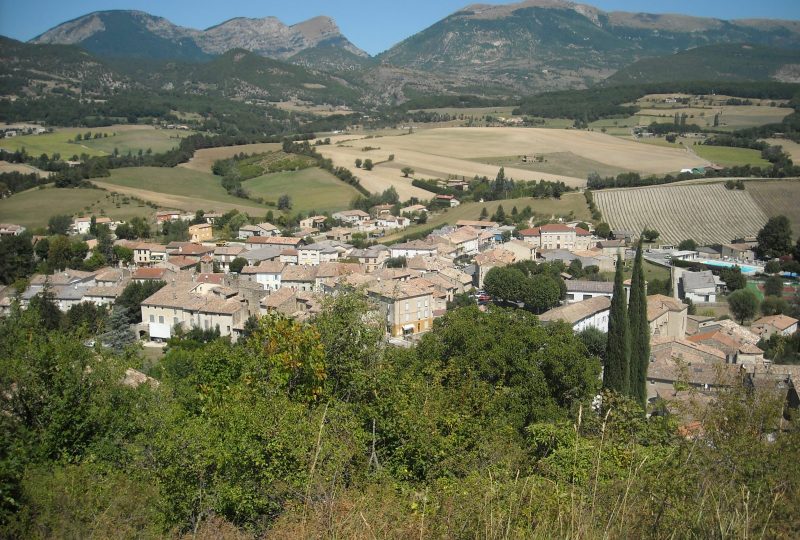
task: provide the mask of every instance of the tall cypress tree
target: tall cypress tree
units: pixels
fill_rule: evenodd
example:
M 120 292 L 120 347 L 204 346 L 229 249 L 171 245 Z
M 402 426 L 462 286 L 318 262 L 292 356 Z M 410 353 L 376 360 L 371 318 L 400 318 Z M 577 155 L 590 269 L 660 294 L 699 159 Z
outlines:
M 650 353 L 650 330 L 647 315 L 647 307 L 646 286 L 643 268 L 642 243 L 641 238 L 638 244 L 634 263 L 628 312 L 630 339 L 630 383 L 629 394 L 644 407 L 647 401 L 647 391 L 646 382 Z
M 627 394 L 629 390 L 630 343 L 629 339 L 626 295 L 624 285 L 624 260 L 618 255 L 613 294 L 611 304 L 606 347 L 606 361 L 603 380 L 603 387 L 623 394 Z

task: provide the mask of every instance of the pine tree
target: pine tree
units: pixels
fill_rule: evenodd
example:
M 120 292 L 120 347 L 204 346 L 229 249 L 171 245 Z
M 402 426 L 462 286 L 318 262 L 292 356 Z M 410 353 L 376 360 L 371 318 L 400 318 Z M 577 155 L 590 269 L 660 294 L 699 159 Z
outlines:
M 629 377 L 630 343 L 629 339 L 625 289 L 623 276 L 624 260 L 618 255 L 615 277 L 613 296 L 611 304 L 606 347 L 606 361 L 603 379 L 603 387 L 624 394 L 628 393 Z
M 132 330 L 131 325 L 128 319 L 127 309 L 119 306 L 115 306 L 106 324 L 106 332 L 101 337 L 103 344 L 117 353 L 121 353 L 130 345 L 136 341 L 136 336 Z
M 650 351 L 650 330 L 647 315 L 647 302 L 643 267 L 642 242 L 640 238 L 634 263 L 628 312 L 630 340 L 630 377 L 629 394 L 644 407 L 647 401 L 647 391 L 646 382 Z

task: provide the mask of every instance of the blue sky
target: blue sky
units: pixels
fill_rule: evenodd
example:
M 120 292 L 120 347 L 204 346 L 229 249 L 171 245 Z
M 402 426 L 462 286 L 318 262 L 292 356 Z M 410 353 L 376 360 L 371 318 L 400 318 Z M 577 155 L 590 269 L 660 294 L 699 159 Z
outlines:
M 22 40 L 27 40 L 60 23 L 93 11 L 111 9 L 137 9 L 165 17 L 178 25 L 203 29 L 237 16 L 254 17 L 276 16 L 288 25 L 319 15 L 327 15 L 335 19 L 345 35 L 358 46 L 372 54 L 380 52 L 470 3 L 470 0 L 226 0 L 127 0 L 0 0 L 0 34 Z M 743 18 L 769 18 L 800 19 L 800 0 L 761 0 L 757 1 L 725 0 L 597 0 L 584 2 L 608 11 L 644 11 L 654 13 L 679 13 L 728 19 Z M 508 1 L 484 0 L 482 3 L 502 4 Z

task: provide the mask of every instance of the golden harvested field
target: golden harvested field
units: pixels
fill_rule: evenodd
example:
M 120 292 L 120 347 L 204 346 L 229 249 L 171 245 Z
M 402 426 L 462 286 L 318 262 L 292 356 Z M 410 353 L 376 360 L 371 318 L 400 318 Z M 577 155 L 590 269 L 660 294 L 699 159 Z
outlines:
M 416 176 L 424 178 L 472 177 L 476 175 L 494 178 L 499 167 L 477 162 L 479 158 L 495 158 L 499 156 L 543 154 L 570 152 L 584 159 L 601 163 L 613 168 L 637 171 L 648 175 L 679 171 L 682 167 L 707 166 L 708 162 L 686 151 L 645 145 L 596 132 L 539 128 L 443 128 L 420 131 L 407 135 L 376 137 L 368 139 L 340 139 L 333 145 L 320 147 L 319 151 L 337 165 L 353 169 L 355 158 L 370 159 L 377 164 L 373 171 L 354 171 L 366 188 L 376 193 L 394 185 L 403 199 L 414 196 L 428 199 L 431 195 L 410 185 L 411 180 L 403 178 L 399 170 L 407 165 L 420 173 Z M 519 180 L 560 180 L 572 186 L 585 186 L 585 177 L 578 176 L 579 171 L 572 175 L 556 174 L 513 167 L 505 170 L 506 176 Z M 390 155 L 396 156 L 393 162 L 387 162 Z
M 800 180 L 771 180 L 767 181 L 752 181 L 746 183 L 746 191 L 750 193 L 752 197 L 767 216 L 772 217 L 779 215 L 784 215 L 789 218 L 795 238 L 800 236 Z
M 660 241 L 674 243 L 687 239 L 693 239 L 701 244 L 726 243 L 737 237 L 754 236 L 767 221 L 767 215 L 751 195 L 752 182 L 748 182 L 746 191 L 727 190 L 723 183 L 670 185 L 594 191 L 594 198 L 604 217 L 613 229 L 621 229 L 636 233 L 646 228 L 656 229 L 660 234 Z
M 253 154 L 278 150 L 282 147 L 280 143 L 259 143 L 253 144 L 222 147 L 197 150 L 192 158 L 186 163 L 180 164 L 177 166 L 184 168 L 202 172 L 211 173 L 213 163 L 217 160 L 229 158 L 240 153 Z

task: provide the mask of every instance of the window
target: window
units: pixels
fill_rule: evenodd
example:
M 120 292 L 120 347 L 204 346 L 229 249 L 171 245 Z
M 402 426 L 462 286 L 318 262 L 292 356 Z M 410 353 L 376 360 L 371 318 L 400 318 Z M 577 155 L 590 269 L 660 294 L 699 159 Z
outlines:
M 409 310 L 409 303 L 407 300 L 405 303 L 405 311 L 408 312 Z
M 177 325 L 179 321 L 178 322 L 178 317 L 173 317 L 173 325 Z
M 164 316 L 159 316 L 159 323 L 162 324 L 164 323 Z
M 153 314 L 150 314 L 149 317 L 149 321 L 150 323 L 154 323 L 155 319 Z

